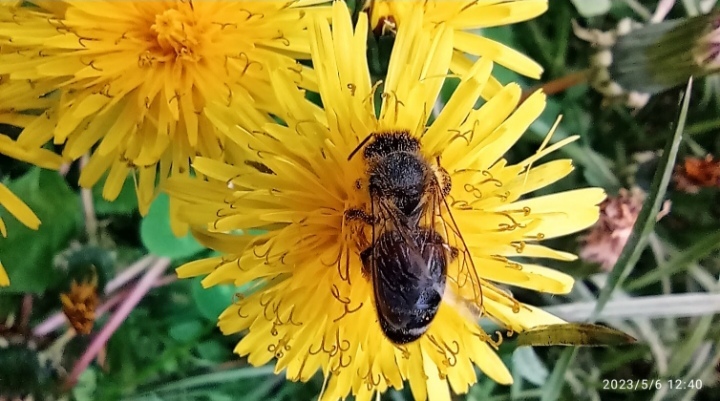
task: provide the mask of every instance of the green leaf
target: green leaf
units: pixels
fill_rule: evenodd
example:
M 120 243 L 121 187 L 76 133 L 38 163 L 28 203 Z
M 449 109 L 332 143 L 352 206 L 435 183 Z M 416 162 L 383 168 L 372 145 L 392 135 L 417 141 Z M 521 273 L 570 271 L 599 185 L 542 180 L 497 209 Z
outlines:
M 210 321 L 216 322 L 219 316 L 235 299 L 235 294 L 243 292 L 244 287 L 237 287 L 233 285 L 218 285 L 208 288 L 204 288 L 201 283 L 202 279 L 200 276 L 192 280 L 191 293 L 193 300 L 201 315 Z
M 93 401 L 95 398 L 95 394 L 97 387 L 97 374 L 94 368 L 88 369 L 80 375 L 77 382 L 73 387 L 72 391 L 73 397 L 76 401 Z
M 197 320 L 188 320 L 179 322 L 171 326 L 168 331 L 169 336 L 177 341 L 182 342 L 187 342 L 196 338 L 199 336 L 203 329 L 203 326 L 201 322 Z
M 713 325 L 714 315 L 710 314 L 700 318 L 688 331 L 687 337 L 676 346 L 668 363 L 669 370 L 666 375 L 669 377 L 679 377 L 684 369 L 695 357 L 697 351 L 707 339 L 707 335 Z
M 519 375 L 529 382 L 539 386 L 545 383 L 549 375 L 549 371 L 542 361 L 537 355 L 533 349 L 528 347 L 516 348 L 513 353 L 512 360 L 513 371 L 519 373 Z
M 581 15 L 586 18 L 591 17 L 603 15 L 609 12 L 611 7 L 611 3 L 610 0 L 571 0 L 571 1 Z
M 174 260 L 182 259 L 190 257 L 205 249 L 202 245 L 197 242 L 190 233 L 180 238 L 176 237 L 172 232 L 170 224 L 169 199 L 167 195 L 163 193 L 158 196 L 152 204 L 147 216 L 142 220 L 141 227 L 141 239 L 146 248 L 153 254 L 170 258 Z
M 577 353 L 579 348 L 575 347 L 571 347 L 564 350 L 557 362 L 550 376 L 545 384 L 542 388 L 542 395 L 539 401 L 554 401 L 558 399 L 566 382 L 565 377 L 565 373 L 569 367 L 574 358 Z
M 197 345 L 197 349 L 199 356 L 206 360 L 218 363 L 226 362 L 231 356 L 230 349 L 229 351 L 228 347 L 216 341 L 206 341 Z
M 594 324 L 572 323 L 560 324 L 538 326 L 530 330 L 525 331 L 519 334 L 517 340 L 518 346 L 553 346 L 557 345 L 570 346 L 615 346 L 635 343 L 636 339 L 621 331 L 608 327 Z
M 96 213 L 99 215 L 124 214 L 130 214 L 138 209 L 137 198 L 133 179 L 132 175 L 128 175 L 118 196 L 114 201 L 107 201 L 102 195 L 103 189 L 107 175 L 105 175 L 92 189 L 93 200 Z
M 11 285 L 0 290 L 8 292 L 26 292 L 39 293 L 57 284 L 63 274 L 53 269 L 53 257 L 67 246 L 69 242 L 78 232 L 82 217 L 81 204 L 78 196 L 66 183 L 63 177 L 55 171 L 34 168 L 26 174 L 8 185 L 9 189 L 27 204 L 42 222 L 39 229 L 35 231 L 24 226 L 5 210 L 0 208 L 0 215 L 7 225 L 8 239 L 0 239 L 0 254 L 11 281 Z

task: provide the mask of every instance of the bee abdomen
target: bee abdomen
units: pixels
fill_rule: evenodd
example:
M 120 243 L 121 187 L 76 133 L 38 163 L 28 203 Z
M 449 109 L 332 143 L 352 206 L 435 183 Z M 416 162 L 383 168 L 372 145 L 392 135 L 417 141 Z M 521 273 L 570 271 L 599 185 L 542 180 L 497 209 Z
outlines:
M 390 341 L 397 344 L 405 344 L 416 340 L 424 334 L 437 313 L 445 288 L 446 258 L 441 244 L 435 243 L 443 238 L 429 230 L 419 230 L 410 243 L 398 231 L 392 230 L 382 234 L 370 251 L 372 254 L 364 261 L 373 265 L 375 302 L 381 329 Z

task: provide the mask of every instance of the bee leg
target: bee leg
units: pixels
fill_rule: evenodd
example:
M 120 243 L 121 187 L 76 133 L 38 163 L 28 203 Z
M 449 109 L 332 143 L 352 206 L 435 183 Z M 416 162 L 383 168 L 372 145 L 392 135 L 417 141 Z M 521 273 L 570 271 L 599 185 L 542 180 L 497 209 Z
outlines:
M 441 191 L 443 198 L 448 196 L 450 194 L 452 187 L 452 183 L 450 175 L 443 167 L 438 166 L 439 173 L 440 177 L 440 183 L 439 181 Z
M 437 165 L 433 168 L 436 180 L 436 184 L 439 190 L 439 194 L 443 198 L 447 197 L 450 193 L 452 188 L 452 182 L 451 177 L 447 170 L 441 166 L 441 160 L 440 156 L 436 156 L 436 161 Z
M 373 245 L 364 250 L 360 253 L 360 257 L 362 262 L 362 270 L 361 272 L 364 279 L 369 280 L 371 272 L 370 269 L 372 264 L 371 257 L 372 259 Z
M 347 209 L 344 213 L 344 217 L 346 221 L 360 220 L 361 221 L 368 225 L 375 225 L 376 219 L 372 216 L 366 212 L 360 209 Z
M 449 262 L 453 262 L 458 258 L 460 253 L 458 248 L 451 246 L 449 246 Z

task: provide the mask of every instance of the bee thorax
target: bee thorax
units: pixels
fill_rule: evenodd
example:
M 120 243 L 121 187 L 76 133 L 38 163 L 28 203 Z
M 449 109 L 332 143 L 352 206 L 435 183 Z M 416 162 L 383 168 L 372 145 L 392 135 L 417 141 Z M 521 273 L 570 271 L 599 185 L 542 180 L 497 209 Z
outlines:
M 369 190 L 371 197 L 375 197 L 392 202 L 402 212 L 407 216 L 414 212 L 427 188 L 428 184 L 428 173 L 426 165 L 418 155 L 405 152 L 397 152 L 377 161 L 371 166 L 370 170 Z

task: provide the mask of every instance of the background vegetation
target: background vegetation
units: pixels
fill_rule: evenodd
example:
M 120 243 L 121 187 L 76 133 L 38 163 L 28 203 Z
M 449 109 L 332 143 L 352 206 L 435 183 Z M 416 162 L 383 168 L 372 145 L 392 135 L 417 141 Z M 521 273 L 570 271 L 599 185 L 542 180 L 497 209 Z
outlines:
M 581 261 L 551 265 L 578 278 L 574 291 L 566 296 L 546 296 L 518 290 L 515 296 L 577 322 L 586 318 L 605 285 L 618 286 L 598 319 L 630 333 L 639 340 L 634 346 L 570 350 L 559 347 L 519 349 L 509 340 L 499 350 L 515 379 L 513 387 L 498 386 L 483 375 L 468 394 L 457 399 L 480 400 L 599 400 L 719 400 L 720 327 L 715 316 L 720 309 L 720 190 L 711 188 L 692 195 L 674 189 L 652 184 L 655 174 L 671 168 L 676 161 L 661 149 L 673 143 L 682 87 L 656 96 L 637 113 L 620 105 L 603 106 L 602 97 L 583 83 L 551 97 L 546 111 L 508 156 L 514 160 L 535 152 L 559 114 L 564 117 L 553 141 L 576 133 L 582 140 L 562 149 L 555 157 L 572 157 L 578 167 L 570 177 L 544 190 L 551 192 L 578 187 L 601 186 L 611 194 L 636 185 L 649 193 L 649 201 L 671 199 L 673 211 L 656 225 L 653 219 L 641 214 L 638 227 L 652 229 L 631 238 L 630 248 L 643 251 L 625 254 L 611 274 L 596 265 Z M 141 259 L 141 268 L 155 261 L 143 257 L 150 253 L 170 258 L 172 266 L 210 254 L 191 238 L 174 238 L 169 230 L 167 197 L 159 197 L 144 220 L 138 215 L 132 180 L 128 180 L 117 202 L 104 202 L 99 189 L 90 193 L 94 210 L 89 210 L 77 187 L 78 165 L 74 165 L 65 177 L 0 156 L 1 177 L 42 218 L 43 226 L 37 233 L 24 228 L 11 217 L 6 218 L 11 237 L 0 242 L 3 263 L 14 271 L 12 288 L 0 289 L 0 336 L 35 345 L 43 356 L 62 354 L 61 369 L 36 361 L 36 352 L 23 349 L 0 349 L 0 373 L 37 389 L 62 379 L 61 370 L 70 372 L 91 341 L 92 336 L 62 337 L 67 327 L 54 316 L 60 309 L 59 294 L 67 290 L 71 280 L 86 274 L 89 263 L 98 267 L 101 284 L 111 282 L 100 302 L 111 305 L 124 291 L 117 273 Z M 224 337 L 215 327 L 217 316 L 241 289 L 228 286 L 202 290 L 198 279 L 176 281 L 170 268 L 112 336 L 100 357 L 81 374 L 71 396 L 77 400 L 307 400 L 316 398 L 323 382 L 319 375 L 308 384 L 288 382 L 283 375 L 275 376 L 271 366 L 255 368 L 231 353 L 238 337 Z M 657 0 L 551 0 L 549 12 L 530 22 L 484 31 L 488 35 L 531 56 L 545 67 L 544 82 L 587 68 L 592 47 L 574 36 L 570 23 L 575 18 L 585 27 L 612 29 L 624 16 L 643 21 L 656 8 Z M 677 159 L 720 154 L 720 78 L 712 77 L 695 82 Z M 610 380 L 662 379 L 660 390 L 612 390 L 608 384 Z M 670 17 L 682 17 L 698 13 L 698 0 L 678 1 Z M 569 251 L 579 251 L 579 236 L 560 239 L 556 247 Z M 527 89 L 539 84 L 503 71 L 502 82 L 520 81 Z M 409 390 L 386 393 L 383 400 L 412 400 Z M 695 381 L 691 389 L 671 390 L 667 380 Z M 107 313 L 97 320 L 95 332 L 107 322 Z M 446 84 L 445 97 L 455 88 L 452 82 Z

